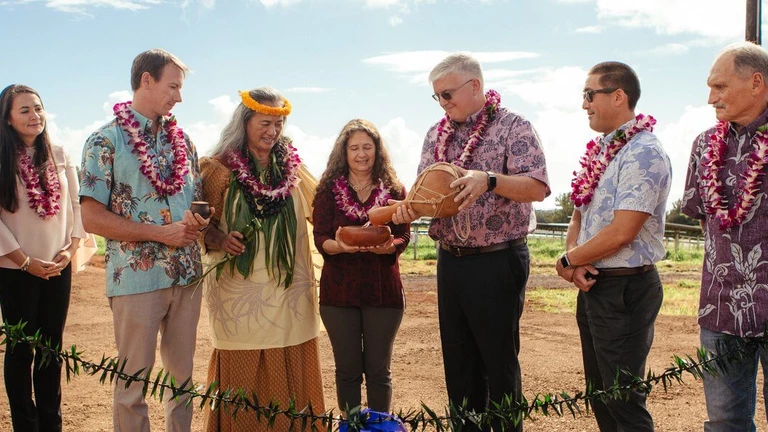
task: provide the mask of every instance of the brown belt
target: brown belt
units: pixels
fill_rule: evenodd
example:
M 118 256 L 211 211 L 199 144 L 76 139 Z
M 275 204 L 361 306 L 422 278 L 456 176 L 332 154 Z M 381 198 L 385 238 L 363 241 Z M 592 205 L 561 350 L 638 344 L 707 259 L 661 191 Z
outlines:
M 448 245 L 440 241 L 440 247 L 455 257 L 462 257 L 493 252 L 507 249 L 527 243 L 527 237 L 522 237 L 517 239 L 502 243 L 487 246 L 477 247 L 456 247 Z
M 656 269 L 655 264 L 654 264 L 637 267 L 609 268 L 597 268 L 599 273 L 595 276 L 596 278 L 607 277 L 612 277 L 629 276 L 633 275 L 642 274 Z

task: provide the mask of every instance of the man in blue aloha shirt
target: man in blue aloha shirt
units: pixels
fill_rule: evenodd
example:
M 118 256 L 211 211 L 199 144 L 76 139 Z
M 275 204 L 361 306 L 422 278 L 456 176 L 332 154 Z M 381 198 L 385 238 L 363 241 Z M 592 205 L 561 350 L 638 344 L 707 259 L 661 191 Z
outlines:
M 196 290 L 189 284 L 201 275 L 200 250 L 197 241 L 200 231 L 207 227 L 208 220 L 189 211 L 191 203 L 202 196 L 196 148 L 168 113 L 181 99 L 181 90 L 187 68 L 178 58 L 163 50 L 156 49 L 141 53 L 134 60 L 131 73 L 131 83 L 134 94 L 133 102 L 117 103 L 114 108 L 116 118 L 89 136 L 83 151 L 80 193 L 85 230 L 106 237 L 106 290 L 112 312 L 119 359 L 126 362 L 124 372 L 131 374 L 154 365 L 158 331 L 162 334 L 160 350 L 165 369 L 181 383 L 192 375 L 197 326 L 201 303 L 201 289 Z M 149 420 L 140 382 L 125 388 L 124 382 L 118 380 L 114 392 L 113 416 L 115 431 L 150 431 Z M 186 398 L 165 401 L 166 431 L 190 431 L 193 410 L 185 409 Z
M 566 252 L 557 261 L 556 268 L 559 275 L 579 288 L 576 317 L 580 333 L 586 382 L 598 391 L 613 386 L 618 371 L 628 371 L 635 376 L 644 377 L 646 359 L 653 340 L 655 320 L 662 302 L 663 291 L 655 263 L 665 257 L 664 238 L 665 209 L 671 181 L 670 160 L 652 131 L 655 121 L 652 117 L 634 112 L 640 93 L 640 84 L 635 72 L 624 63 L 604 62 L 593 67 L 586 78 L 582 108 L 586 110 L 591 128 L 603 135 L 589 144 L 582 160 L 582 169 L 576 176 L 571 197 L 576 206 L 566 237 Z M 592 403 L 600 431 L 654 431 L 653 421 L 646 407 L 646 394 L 632 392 L 627 397 Z M 618 378 L 621 384 L 628 383 L 632 377 L 620 372 Z

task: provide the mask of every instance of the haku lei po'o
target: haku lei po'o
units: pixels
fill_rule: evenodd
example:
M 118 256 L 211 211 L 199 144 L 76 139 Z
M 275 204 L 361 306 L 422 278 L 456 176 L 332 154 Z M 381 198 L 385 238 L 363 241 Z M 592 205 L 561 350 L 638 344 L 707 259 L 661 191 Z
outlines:
M 368 221 L 368 211 L 375 207 L 386 206 L 391 196 L 390 192 L 381 179 L 377 186 L 371 193 L 374 198 L 369 205 L 360 204 L 358 201 L 354 200 L 349 191 L 349 184 L 347 178 L 343 175 L 334 180 L 333 190 L 338 208 L 343 211 L 350 220 L 358 222 L 364 222 Z
M 33 167 L 33 163 L 30 157 L 23 151 L 19 154 L 18 165 L 19 173 L 22 180 L 25 185 L 30 208 L 36 212 L 38 216 L 44 220 L 59 213 L 60 209 L 60 185 L 55 166 L 52 160 L 46 162 L 45 170 L 46 188 L 43 189 L 40 181 L 40 177 Z
M 139 136 L 140 125 L 130 108 L 131 102 L 123 102 L 114 105 L 113 109 L 118 125 L 129 135 L 129 145 L 140 164 L 139 170 L 150 183 L 158 194 L 162 196 L 171 196 L 182 190 L 186 182 L 185 177 L 189 171 L 187 159 L 187 150 L 183 132 L 178 126 L 174 116 L 170 115 L 161 119 L 166 138 L 170 143 L 174 159 L 172 173 L 167 179 L 161 179 L 156 154 L 149 147 L 145 140 Z
M 591 201 L 596 187 L 610 162 L 627 143 L 638 133 L 645 130 L 652 131 L 656 121 L 653 117 L 642 114 L 638 114 L 635 119 L 629 122 L 626 128 L 617 130 L 611 141 L 605 144 L 605 150 L 601 153 L 600 136 L 587 143 L 585 153 L 580 160 L 581 170 L 573 173 L 574 177 L 571 183 L 572 191 L 570 198 L 577 207 L 588 205 Z
M 462 152 L 458 159 L 452 163 L 467 169 L 472 160 L 473 154 L 484 134 L 490 122 L 493 118 L 498 108 L 501 99 L 499 93 L 491 89 L 486 92 L 486 101 L 482 109 L 480 117 L 472 128 L 469 137 L 462 150 Z M 437 130 L 437 137 L 435 149 L 435 159 L 439 162 L 447 162 L 447 153 L 448 145 L 455 133 L 455 128 L 450 120 L 450 118 L 447 113 L 439 124 Z
M 729 207 L 724 197 L 724 190 L 720 176 L 724 167 L 724 161 L 727 149 L 726 137 L 730 126 L 728 122 L 721 121 L 716 124 L 714 133 L 710 135 L 710 141 L 700 160 L 703 170 L 701 178 L 700 189 L 706 213 L 713 215 L 718 220 L 720 229 L 724 230 L 741 224 L 750 212 L 757 198 L 762 179 L 765 174 L 765 166 L 768 161 L 768 124 L 760 127 L 751 141 L 754 150 L 747 156 L 746 169 L 740 174 L 736 190 L 734 206 Z

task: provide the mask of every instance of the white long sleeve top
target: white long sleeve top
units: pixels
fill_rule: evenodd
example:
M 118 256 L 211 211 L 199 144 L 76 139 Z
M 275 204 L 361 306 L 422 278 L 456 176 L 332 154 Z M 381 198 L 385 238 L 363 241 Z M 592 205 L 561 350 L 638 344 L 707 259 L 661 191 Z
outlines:
M 79 184 L 76 169 L 69 156 L 62 147 L 53 145 L 52 149 L 61 188 L 60 197 L 61 212 L 52 217 L 44 220 L 30 207 L 24 182 L 18 177 L 17 186 L 18 208 L 16 212 L 11 213 L 0 207 L 0 267 L 15 269 L 20 267 L 6 256 L 20 247 L 27 256 L 49 261 L 54 259 L 58 252 L 70 246 L 72 238 L 86 238 L 86 233 L 82 224 L 79 197 Z M 35 150 L 30 148 L 28 152 L 32 158 Z

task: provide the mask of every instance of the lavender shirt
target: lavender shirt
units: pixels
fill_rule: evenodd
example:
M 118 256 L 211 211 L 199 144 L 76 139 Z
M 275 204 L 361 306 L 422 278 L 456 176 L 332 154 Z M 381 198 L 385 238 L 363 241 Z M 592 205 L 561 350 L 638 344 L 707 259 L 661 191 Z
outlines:
M 589 204 L 577 208 L 581 213 L 581 224 L 577 244 L 581 245 L 593 237 L 612 222 L 615 210 L 628 210 L 646 213 L 650 215 L 632 242 L 618 250 L 615 254 L 591 263 L 598 268 L 635 267 L 652 264 L 664 259 L 666 252 L 663 241 L 665 225 L 665 208 L 670 188 L 672 174 L 670 161 L 661 144 L 652 132 L 642 131 L 630 139 L 609 164 L 599 181 L 592 200 Z M 615 135 L 615 131 L 601 139 L 601 145 L 610 142 Z M 626 124 L 619 129 L 625 128 Z
M 762 204 L 768 194 L 768 179 L 764 176 L 754 205 L 742 224 L 725 230 L 720 230 L 718 221 L 712 216 L 705 213 L 699 184 L 703 170 L 700 164 L 700 158 L 709 145 L 709 136 L 714 132 L 714 127 L 698 136 L 693 144 L 682 205 L 682 211 L 693 218 L 704 219 L 705 252 L 698 318 L 699 325 L 713 331 L 745 337 L 760 337 L 768 320 L 768 212 Z M 719 178 L 723 183 L 724 195 L 727 203 L 732 204 L 739 191 L 736 187 L 737 181 L 745 169 L 747 157 L 752 150 L 751 140 L 759 126 L 768 123 L 768 110 L 752 123 L 743 128 L 739 134 L 732 128 L 727 137 L 727 149 L 724 168 Z
M 453 246 L 478 247 L 496 244 L 523 237 L 529 233 L 529 227 L 535 218 L 531 203 L 520 203 L 503 197 L 493 192 L 485 192 L 471 206 L 451 218 L 433 218 L 429 231 L 430 237 Z M 490 123 L 476 149 L 468 169 L 493 172 L 501 174 L 531 177 L 547 185 L 547 196 L 550 192 L 545 159 L 539 136 L 528 120 L 500 106 L 494 118 Z M 447 156 L 449 162 L 456 160 L 460 155 L 472 128 L 480 116 L 482 110 L 470 116 L 463 124 L 454 124 L 457 130 L 448 145 Z M 437 139 L 437 123 L 427 133 L 424 143 L 418 173 L 436 162 L 434 152 Z M 463 240 L 457 233 L 466 232 L 467 215 L 469 223 L 469 237 Z

